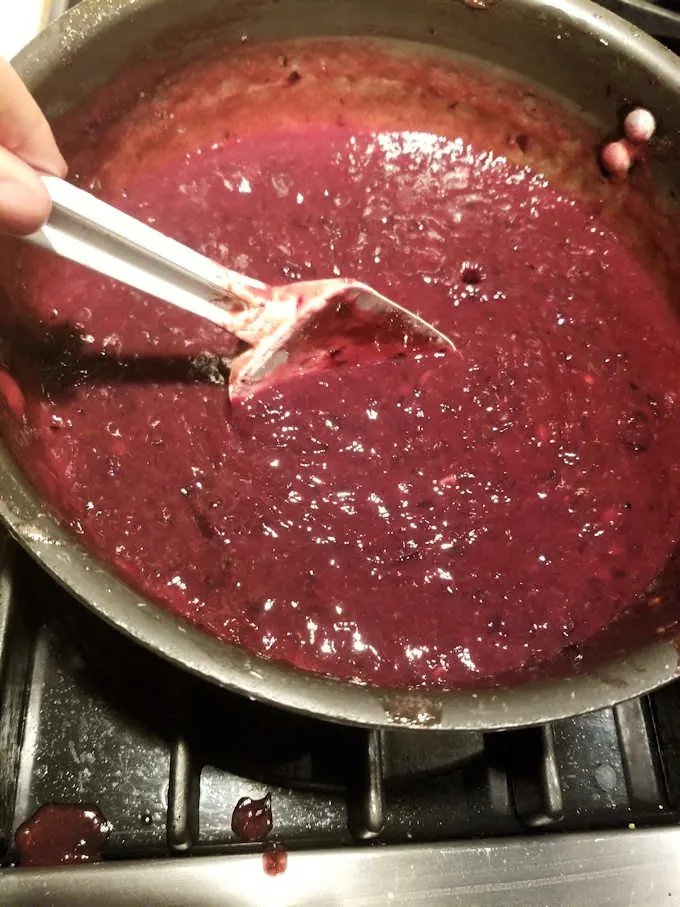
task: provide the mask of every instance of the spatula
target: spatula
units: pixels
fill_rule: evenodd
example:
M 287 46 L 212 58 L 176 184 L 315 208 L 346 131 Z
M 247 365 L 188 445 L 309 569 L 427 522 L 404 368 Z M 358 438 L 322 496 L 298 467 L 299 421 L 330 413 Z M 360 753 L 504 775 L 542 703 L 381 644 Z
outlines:
M 247 393 L 260 381 L 271 381 L 312 368 L 323 368 L 355 360 L 363 361 L 431 350 L 455 350 L 454 342 L 427 321 L 364 284 L 343 278 L 293 283 L 285 286 L 270 286 L 226 268 L 56 176 L 41 176 L 54 205 L 47 225 L 24 239 L 220 326 L 247 344 L 246 351 L 233 358 L 229 388 L 232 399 Z

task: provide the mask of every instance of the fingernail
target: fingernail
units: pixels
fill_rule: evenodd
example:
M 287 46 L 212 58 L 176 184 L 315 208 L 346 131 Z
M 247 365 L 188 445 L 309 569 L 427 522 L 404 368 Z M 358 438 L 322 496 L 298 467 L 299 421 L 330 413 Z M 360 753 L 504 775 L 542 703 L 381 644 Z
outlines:
M 68 172 L 68 166 L 64 158 L 58 151 L 46 157 L 36 156 L 31 156 L 29 163 L 36 169 L 41 172 L 61 177 L 65 177 Z

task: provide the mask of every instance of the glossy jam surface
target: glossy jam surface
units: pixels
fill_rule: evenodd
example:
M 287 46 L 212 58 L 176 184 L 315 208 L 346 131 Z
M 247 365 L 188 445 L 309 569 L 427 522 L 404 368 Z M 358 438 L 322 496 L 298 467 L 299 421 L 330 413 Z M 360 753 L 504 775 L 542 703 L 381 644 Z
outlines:
M 4 326 L 13 358 L 0 383 L 8 412 L 6 432 L 26 471 L 82 539 L 145 593 L 213 635 L 302 669 L 392 687 L 456 688 L 547 674 L 566 651 L 572 661 L 630 606 L 649 609 L 643 594 L 676 545 L 680 520 L 679 419 L 680 330 L 661 283 L 608 225 L 598 206 L 579 200 L 547 177 L 483 145 L 483 130 L 448 138 L 420 129 L 386 129 L 364 114 L 365 125 L 323 122 L 218 136 L 176 156 L 165 152 L 133 172 L 124 154 L 107 168 L 108 186 L 126 187 L 116 202 L 207 254 L 269 282 L 353 275 L 414 309 L 453 337 L 459 354 L 410 356 L 355 366 L 335 366 L 259 390 L 230 407 L 225 386 L 231 342 L 217 330 L 77 268 L 36 255 L 24 261 L 21 286 L 50 332 L 30 331 L 16 307 Z

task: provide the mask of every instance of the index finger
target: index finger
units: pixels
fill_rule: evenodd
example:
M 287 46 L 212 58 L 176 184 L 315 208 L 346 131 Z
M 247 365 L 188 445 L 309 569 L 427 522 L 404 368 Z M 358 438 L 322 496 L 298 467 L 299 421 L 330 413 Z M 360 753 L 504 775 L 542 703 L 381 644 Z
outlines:
M 37 103 L 10 64 L 0 58 L 0 144 L 8 150 L 35 168 L 63 177 L 67 171 L 67 166 L 59 150 L 49 125 Z

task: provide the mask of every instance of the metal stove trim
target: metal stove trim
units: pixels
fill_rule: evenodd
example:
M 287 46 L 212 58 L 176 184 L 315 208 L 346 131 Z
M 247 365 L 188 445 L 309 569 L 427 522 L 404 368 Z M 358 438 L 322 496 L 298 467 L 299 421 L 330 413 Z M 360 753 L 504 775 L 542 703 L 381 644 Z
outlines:
M 680 828 L 594 834 L 567 834 L 433 846 L 365 847 L 360 849 L 291 853 L 286 872 L 276 878 L 266 875 L 258 854 L 113 863 L 73 868 L 6 871 L 0 889 L 0 905 L 10 907 L 89 907 L 97 903 L 120 907 L 185 907 L 194 903 L 206 907 L 339 907 L 366 907 L 388 903 L 397 907 L 546 907 L 624 907 L 629 904 L 644 907 L 670 907 L 680 904 Z

